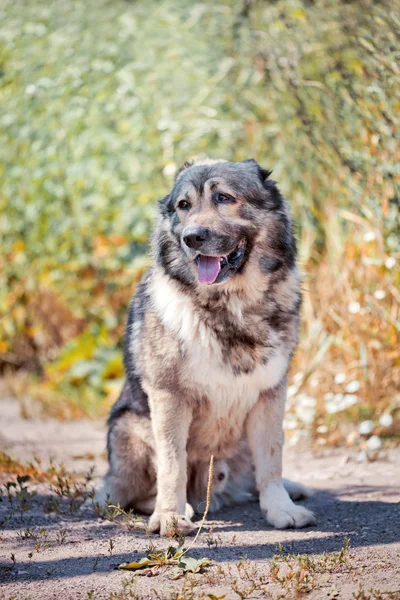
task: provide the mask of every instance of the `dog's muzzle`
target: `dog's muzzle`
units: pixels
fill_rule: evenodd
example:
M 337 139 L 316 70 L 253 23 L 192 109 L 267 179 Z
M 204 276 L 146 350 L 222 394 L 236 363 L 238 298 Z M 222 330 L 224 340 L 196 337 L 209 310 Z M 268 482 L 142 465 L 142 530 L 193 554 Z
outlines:
M 188 249 L 192 251 L 197 268 L 198 281 L 202 284 L 210 285 L 214 283 L 220 283 L 233 276 L 243 263 L 245 257 L 246 247 L 246 241 L 243 237 L 231 252 L 224 254 L 218 254 L 216 248 L 226 246 L 227 242 L 229 243 L 229 237 L 223 240 L 214 236 L 210 230 L 202 227 L 193 227 L 183 232 L 182 240 Z

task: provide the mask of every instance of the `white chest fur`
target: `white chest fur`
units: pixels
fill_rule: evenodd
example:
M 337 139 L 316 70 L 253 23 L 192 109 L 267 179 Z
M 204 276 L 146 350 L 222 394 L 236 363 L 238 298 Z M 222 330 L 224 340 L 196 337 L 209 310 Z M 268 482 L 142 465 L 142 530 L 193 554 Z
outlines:
M 185 354 L 184 370 L 188 387 L 208 398 L 213 417 L 217 419 L 231 418 L 234 412 L 238 420 L 243 420 L 257 400 L 260 392 L 276 385 L 280 382 L 286 371 L 289 359 L 287 350 L 277 345 L 266 365 L 260 364 L 249 374 L 234 375 L 231 366 L 224 361 L 221 345 L 215 334 L 199 316 L 190 297 L 180 292 L 167 277 L 159 277 L 150 290 L 154 309 L 164 325 L 178 337 Z M 232 299 L 227 305 L 234 318 L 240 320 L 242 316 L 240 303 Z

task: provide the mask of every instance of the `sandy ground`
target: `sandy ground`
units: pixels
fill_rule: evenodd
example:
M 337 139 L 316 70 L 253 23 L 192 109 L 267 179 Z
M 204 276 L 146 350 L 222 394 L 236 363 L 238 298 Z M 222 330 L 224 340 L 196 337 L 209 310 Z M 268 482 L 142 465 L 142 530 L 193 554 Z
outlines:
M 400 597 L 400 453 L 396 450 L 390 451 L 385 461 L 359 464 L 349 451 L 325 450 L 318 458 L 309 451 L 289 450 L 285 456 L 285 476 L 308 484 L 316 493 L 305 504 L 315 511 L 318 521 L 317 526 L 301 530 L 276 531 L 267 526 L 256 503 L 221 511 L 210 518 L 190 554 L 194 557 L 209 557 L 213 561 L 207 572 L 176 581 L 168 579 L 169 569 L 159 569 L 154 576 L 135 576 L 130 572 L 114 570 L 117 564 L 138 559 L 146 553 L 149 543 L 144 531 L 130 531 L 96 515 L 89 502 L 72 514 L 63 500 L 59 512 L 44 513 L 43 504 L 51 498 L 49 490 L 39 486 L 35 497 L 22 519 L 18 511 L 0 526 L 0 599 L 50 599 L 151 598 L 189 599 L 202 598 L 302 598 L 305 591 L 310 600 L 331 598 L 369 600 Z M 26 421 L 20 418 L 18 404 L 10 400 L 0 400 L 0 449 L 25 462 L 39 455 L 46 463 L 51 455 L 71 469 L 83 473 L 94 464 L 96 482 L 107 468 L 104 458 L 105 424 L 94 422 L 62 423 L 54 421 Z M 279 585 L 270 575 L 271 560 L 281 543 L 287 553 L 317 555 L 318 561 L 326 553 L 339 552 L 346 538 L 350 538 L 351 550 L 344 566 L 336 568 L 321 568 L 308 588 L 301 588 L 308 575 L 300 575 L 300 588 L 295 589 L 289 580 Z M 0 506 L 0 521 L 10 513 L 8 500 L 4 496 Z M 166 548 L 169 543 L 154 536 L 154 542 L 160 548 Z M 262 582 L 260 589 L 251 590 L 260 578 Z M 28 528 L 37 538 L 26 537 Z M 368 592 L 369 587 L 386 593 Z M 91 452 L 94 458 L 81 458 Z

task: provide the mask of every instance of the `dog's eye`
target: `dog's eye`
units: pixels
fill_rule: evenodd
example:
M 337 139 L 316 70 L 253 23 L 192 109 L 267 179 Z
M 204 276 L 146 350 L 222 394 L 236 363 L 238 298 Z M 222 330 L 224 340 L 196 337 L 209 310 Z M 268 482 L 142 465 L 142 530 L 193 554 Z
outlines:
M 182 210 L 189 210 L 190 206 L 191 206 L 189 201 L 185 200 L 180 200 L 178 204 L 178 208 Z
M 236 199 L 228 194 L 220 192 L 218 192 L 218 191 L 214 193 L 213 198 L 214 202 L 219 203 L 232 203 L 236 202 Z

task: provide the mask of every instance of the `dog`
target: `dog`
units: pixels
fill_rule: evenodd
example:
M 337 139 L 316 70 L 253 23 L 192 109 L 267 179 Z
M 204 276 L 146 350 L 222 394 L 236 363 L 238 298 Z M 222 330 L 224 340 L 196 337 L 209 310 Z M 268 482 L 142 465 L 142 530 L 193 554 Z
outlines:
M 292 501 L 308 494 L 304 486 L 282 479 L 283 422 L 287 383 L 287 371 L 297 343 L 301 300 L 300 279 L 296 263 L 296 244 L 287 204 L 267 170 L 252 159 L 241 162 L 212 161 L 188 161 L 178 170 L 172 191 L 159 202 L 159 217 L 151 242 L 153 264 L 139 285 L 130 307 L 126 331 L 124 357 L 126 380 L 120 397 L 112 408 L 108 423 L 108 448 L 109 468 L 102 493 L 109 502 L 150 515 L 149 530 L 167 535 L 173 524 L 185 533 L 193 531 L 192 514 L 204 510 L 210 457 L 215 456 L 210 509 L 248 501 L 257 494 L 268 523 L 276 528 L 303 527 L 316 523 L 313 513 Z

